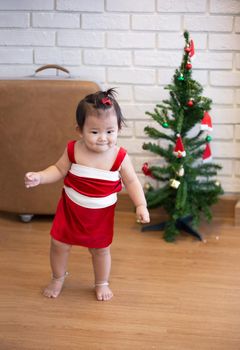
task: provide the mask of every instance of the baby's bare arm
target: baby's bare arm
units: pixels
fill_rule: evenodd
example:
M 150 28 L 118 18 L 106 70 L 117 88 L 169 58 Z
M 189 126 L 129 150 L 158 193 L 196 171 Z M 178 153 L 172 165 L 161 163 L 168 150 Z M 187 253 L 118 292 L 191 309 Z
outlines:
M 136 174 L 130 159 L 128 155 L 126 155 L 121 167 L 120 173 L 124 184 L 128 193 L 134 204 L 136 208 L 136 211 L 137 217 L 142 223 L 146 223 L 150 221 L 149 217 L 149 213 L 147 209 L 147 205 L 144 193 L 142 187 L 142 186 Z
M 51 183 L 55 182 L 65 177 L 71 165 L 71 164 L 68 157 L 67 150 L 66 148 L 63 154 L 60 159 L 56 163 L 41 171 L 37 172 L 29 172 L 25 174 L 25 185 L 27 188 L 32 187 L 34 187 L 40 184 L 44 184 Z

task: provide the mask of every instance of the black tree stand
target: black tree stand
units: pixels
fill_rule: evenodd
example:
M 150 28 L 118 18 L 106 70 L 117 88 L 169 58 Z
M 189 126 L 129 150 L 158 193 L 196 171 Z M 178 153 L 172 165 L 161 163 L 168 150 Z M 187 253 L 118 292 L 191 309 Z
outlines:
M 191 227 L 189 223 L 192 221 L 192 216 L 190 215 L 187 216 L 176 220 L 176 228 L 180 230 L 182 230 L 195 237 L 201 241 L 203 240 L 199 232 L 195 230 Z M 162 230 L 164 229 L 166 224 L 167 224 L 167 220 L 163 222 L 158 224 L 153 225 L 149 225 L 145 226 L 142 228 L 142 232 L 147 231 L 157 231 Z

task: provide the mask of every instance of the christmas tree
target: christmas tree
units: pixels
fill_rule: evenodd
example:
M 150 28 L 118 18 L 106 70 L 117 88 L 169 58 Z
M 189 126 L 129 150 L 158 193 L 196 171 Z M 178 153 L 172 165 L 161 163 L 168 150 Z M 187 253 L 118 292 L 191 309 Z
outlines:
M 158 185 L 156 189 L 148 183 L 146 197 L 149 208 L 163 207 L 168 214 L 169 220 L 156 226 L 146 227 L 143 230 L 154 229 L 164 229 L 164 239 L 170 242 L 174 241 L 182 229 L 201 239 L 201 235 L 196 230 L 203 215 L 210 222 L 212 215 L 210 207 L 217 202 L 218 198 L 223 192 L 221 185 L 216 179 L 217 171 L 222 167 L 211 162 L 211 150 L 210 143 L 212 138 L 209 134 L 212 130 L 211 118 L 208 112 L 211 108 L 212 100 L 201 95 L 203 91 L 202 86 L 192 78 L 192 66 L 191 59 L 194 54 L 194 41 L 189 39 L 189 34 L 186 30 L 184 34 L 185 42 L 184 52 L 180 67 L 176 70 L 171 83 L 165 87 L 169 92 L 169 99 L 157 104 L 153 112 L 145 112 L 161 126 L 160 131 L 155 127 L 146 126 L 144 130 L 149 137 L 160 142 L 154 143 L 144 143 L 143 148 L 161 157 L 161 163 L 164 159 L 164 165 L 151 165 L 144 163 L 142 170 L 145 175 L 154 178 Z

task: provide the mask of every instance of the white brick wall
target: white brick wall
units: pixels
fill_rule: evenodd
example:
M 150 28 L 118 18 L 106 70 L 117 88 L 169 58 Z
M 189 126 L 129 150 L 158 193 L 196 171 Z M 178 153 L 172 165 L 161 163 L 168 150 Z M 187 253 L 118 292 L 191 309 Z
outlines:
M 10 12 L 0 12 L 0 28 L 9 28 L 7 27 L 14 28 L 25 28 L 29 27 L 30 21 L 30 15 L 29 13 L 25 13 L 17 12 L 17 11 L 12 13 Z
M 143 0 L 139 1 L 131 0 L 123 0 L 119 1 L 113 0 L 107 0 L 107 10 L 110 11 L 130 12 L 153 12 L 155 8 L 155 0 Z
M 104 0 L 57 0 L 56 3 L 56 8 L 57 10 L 74 12 L 75 11 L 80 12 L 84 11 L 89 12 L 100 12 L 104 11 Z M 37 1 L 39 0 L 34 0 Z
M 80 26 L 80 18 L 79 14 L 56 13 L 37 13 L 37 12 L 32 14 L 32 27 L 38 28 L 79 28 Z
M 149 84 L 154 85 L 156 82 L 156 73 L 154 69 L 130 68 L 123 68 L 117 67 L 119 68 L 113 67 L 115 68 L 109 68 L 108 71 L 108 79 L 109 83 L 115 83 L 113 84 L 119 83 L 140 84 Z
M 107 34 L 107 47 L 110 48 L 119 48 L 117 49 L 124 48 L 130 49 L 141 48 L 154 49 L 155 47 L 155 34 L 153 33 L 138 33 L 114 32 L 110 32 L 108 33 Z
M 20 10 L 24 10 L 28 11 L 41 10 L 41 11 L 46 10 L 54 10 L 54 0 L 43 0 L 45 1 L 37 0 L 33 0 L 35 1 L 29 0 L 20 0 L 22 1 L 14 0 L 1 0 L 0 3 L 0 10 L 14 10 L 12 11 Z
M 215 13 L 234 14 L 239 15 L 240 9 L 240 4 L 239 0 L 211 0 L 210 3 L 210 13 Z
M 181 16 L 179 15 L 173 15 L 145 14 L 141 14 L 137 15 L 132 15 L 132 29 L 136 30 L 153 31 L 159 31 L 163 30 L 168 31 L 177 31 L 181 29 Z
M 239 87 L 240 77 L 240 70 L 239 72 L 235 71 L 213 71 L 215 72 L 210 72 L 210 81 L 211 85 L 216 86 L 228 86 Z
M 196 13 L 200 12 L 205 12 L 207 9 L 207 0 L 198 1 L 196 0 L 180 0 L 182 1 L 174 0 L 167 0 L 169 1 L 162 0 L 158 0 L 157 3 L 157 7 L 158 11 L 169 12 L 178 12 L 182 13 L 187 12 L 196 12 Z
M 89 14 L 85 14 L 83 13 L 81 17 L 82 17 L 82 28 L 85 29 L 100 29 L 105 31 L 108 30 L 128 30 L 130 26 L 130 16 L 127 14 L 119 14 L 107 13 L 95 14 L 93 13 Z
M 230 33 L 232 34 L 209 34 L 209 48 L 213 50 L 226 50 L 239 51 L 240 49 L 240 35 L 238 34 L 234 34 Z
M 233 16 L 209 16 L 205 15 L 197 16 L 188 15 L 184 17 L 184 24 L 187 29 L 192 32 L 195 31 L 199 31 L 201 28 L 201 31 L 210 32 L 230 32 L 232 31 L 233 23 Z
M 146 182 L 140 171 L 143 161 L 162 162 L 151 153 L 142 150 L 142 145 L 147 139 L 143 130 L 146 125 L 155 125 L 145 112 L 154 110 L 155 104 L 168 97 L 168 93 L 163 87 L 170 82 L 175 70 L 180 64 L 184 45 L 183 30 L 188 29 L 196 47 L 196 54 L 193 62 L 193 76 L 204 88 L 203 95 L 212 98 L 213 104 L 211 114 L 214 124 L 212 150 L 215 160 L 223 166 L 219 178 L 226 192 L 240 193 L 240 0 L 120 0 L 0 0 L 0 76 L 18 77 L 32 74 L 36 68 L 44 64 L 53 63 L 62 65 L 69 69 L 72 74 L 84 80 L 92 80 L 98 82 L 102 89 L 113 86 L 118 87 L 119 100 L 128 125 L 121 131 L 119 143 L 128 149 L 141 181 Z M 41 74 L 56 75 L 55 71 Z
M 80 29 L 76 30 L 61 30 L 57 31 L 56 36 L 57 34 L 57 45 L 59 46 L 63 46 L 72 47 L 72 46 L 80 48 L 103 48 L 104 46 L 104 33 L 102 32 L 86 31 Z

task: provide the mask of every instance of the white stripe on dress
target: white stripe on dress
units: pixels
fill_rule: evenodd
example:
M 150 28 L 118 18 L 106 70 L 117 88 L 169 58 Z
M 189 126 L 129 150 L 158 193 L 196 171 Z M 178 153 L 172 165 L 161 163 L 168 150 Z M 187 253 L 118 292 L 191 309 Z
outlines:
M 86 208 L 94 209 L 98 209 L 107 207 L 112 205 L 116 203 L 117 199 L 117 194 L 115 193 L 112 194 L 107 196 L 98 198 L 94 197 L 90 197 L 83 195 L 71 188 L 66 186 L 64 186 L 64 188 L 65 192 L 70 199 L 76 204 Z
M 71 174 L 82 177 L 98 179 L 103 180 L 116 181 L 120 179 L 119 171 L 112 171 L 94 168 L 81 165 L 74 163 L 73 163 L 69 171 Z

